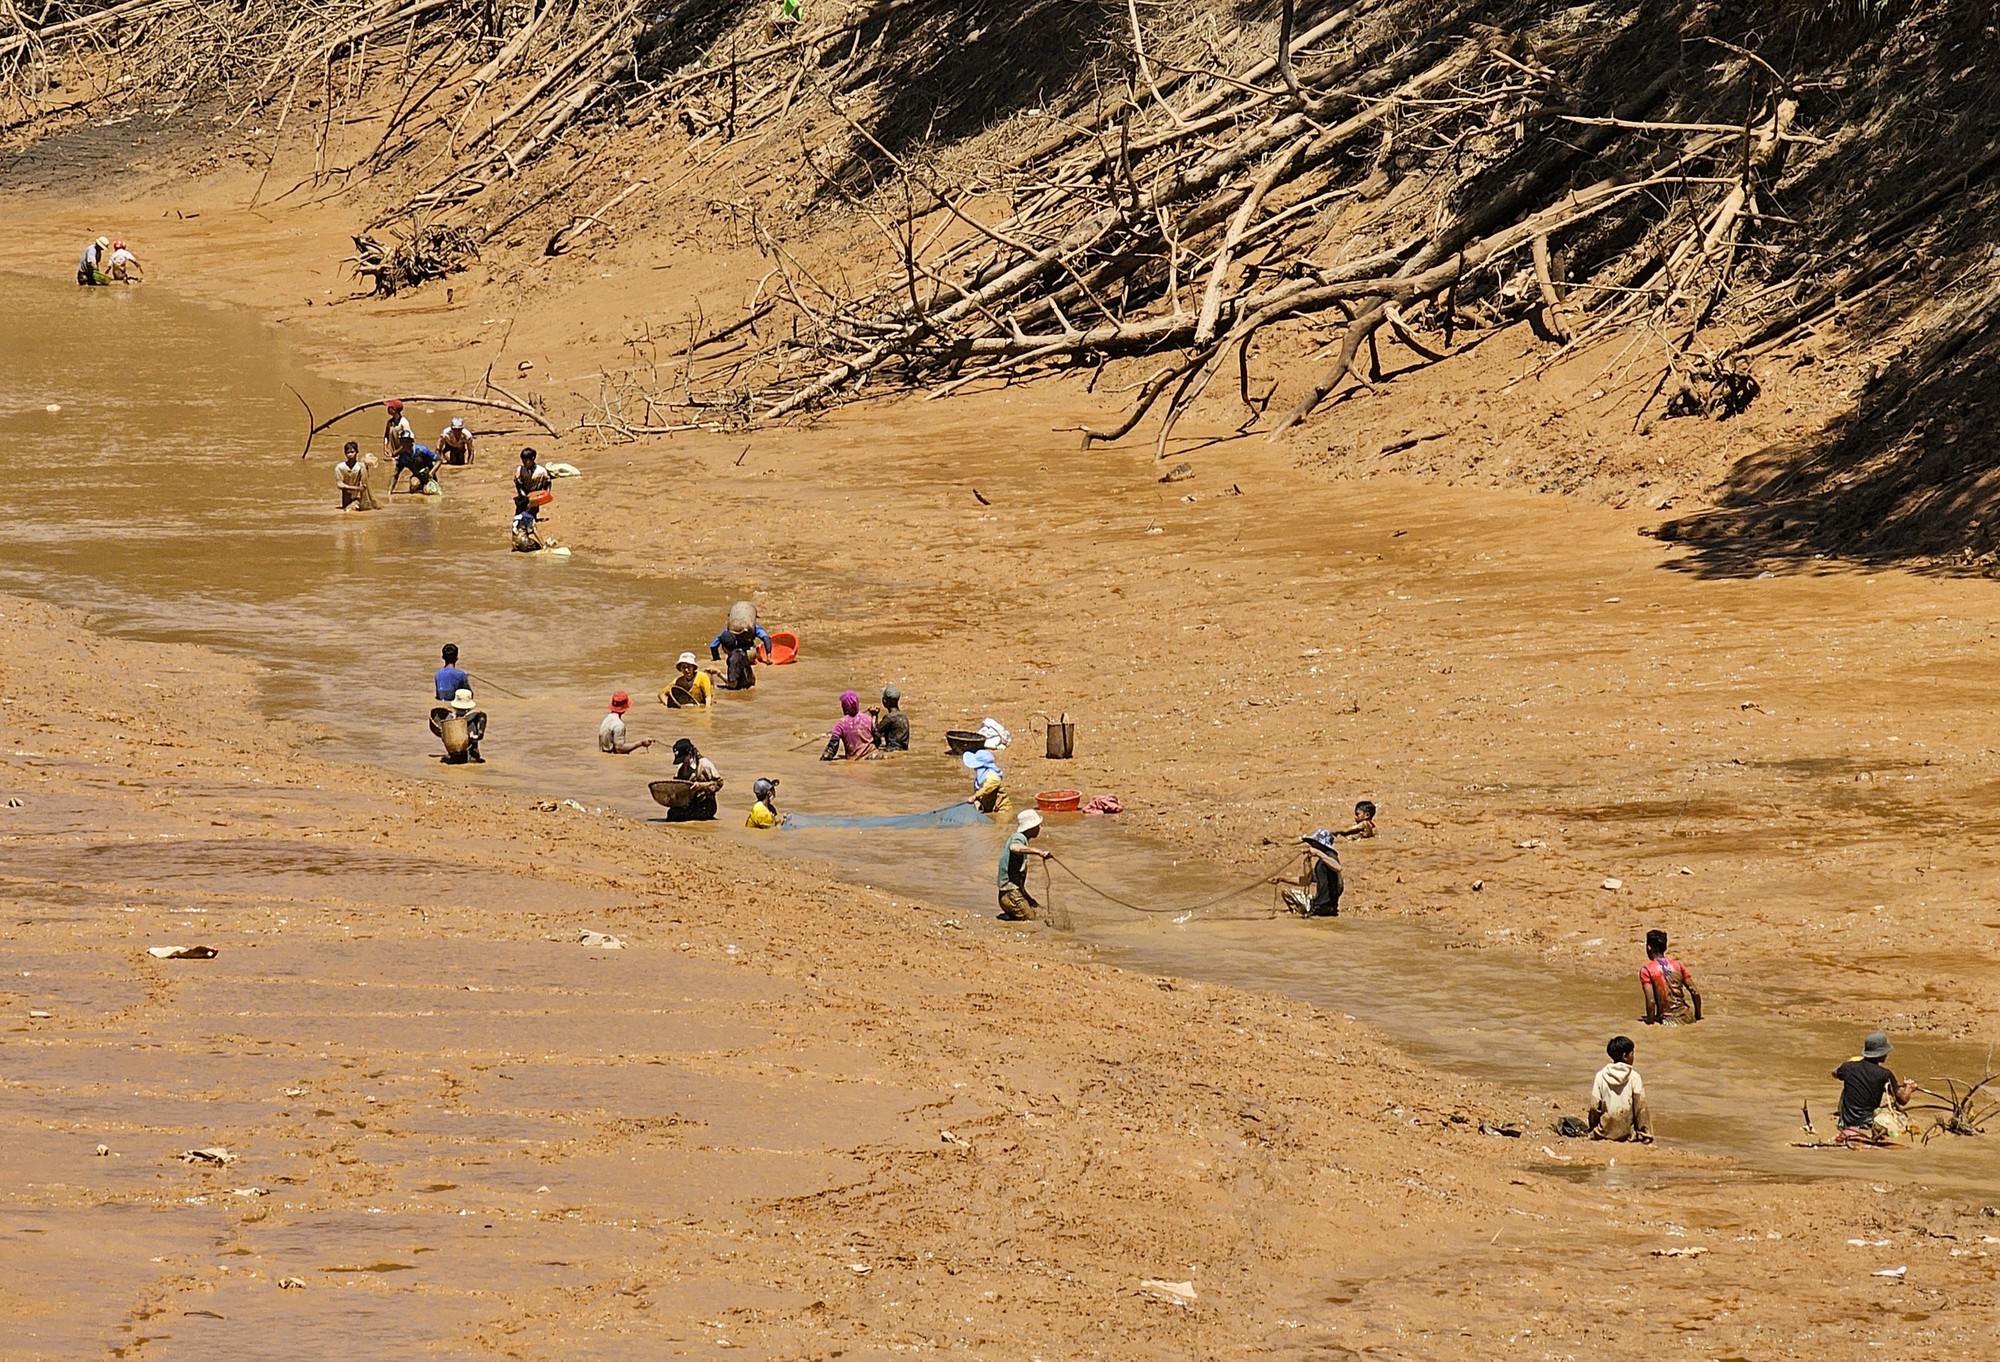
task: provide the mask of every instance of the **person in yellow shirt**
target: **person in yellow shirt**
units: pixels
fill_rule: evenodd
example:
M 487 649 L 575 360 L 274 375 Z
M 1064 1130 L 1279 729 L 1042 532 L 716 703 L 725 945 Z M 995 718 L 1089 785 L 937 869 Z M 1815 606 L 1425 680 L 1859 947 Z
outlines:
M 713 678 L 701 670 L 695 653 L 685 652 L 678 658 L 676 679 L 661 691 L 661 701 L 669 707 L 707 707 L 713 705 L 715 690 Z
M 779 827 L 788 817 L 778 812 L 776 796 L 778 778 L 759 778 L 753 782 L 753 793 L 756 799 L 746 821 L 746 827 L 763 829 Z
M 1012 807 L 1005 788 L 1003 775 L 991 750 L 979 749 L 963 755 L 962 761 L 971 775 L 974 792 L 965 802 L 974 805 L 981 813 L 996 814 L 1003 820 L 1011 815 Z

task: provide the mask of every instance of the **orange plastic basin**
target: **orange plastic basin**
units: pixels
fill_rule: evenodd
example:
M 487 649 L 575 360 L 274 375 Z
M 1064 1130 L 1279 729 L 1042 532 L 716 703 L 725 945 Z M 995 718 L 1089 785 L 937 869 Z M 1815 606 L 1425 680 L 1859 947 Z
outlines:
M 1075 811 L 1079 809 L 1082 796 L 1079 790 L 1054 790 L 1037 793 L 1036 800 L 1036 807 L 1043 811 Z
M 795 633 L 787 631 L 772 631 L 770 635 L 770 665 L 784 665 L 794 662 L 798 654 L 800 643 L 799 636 Z

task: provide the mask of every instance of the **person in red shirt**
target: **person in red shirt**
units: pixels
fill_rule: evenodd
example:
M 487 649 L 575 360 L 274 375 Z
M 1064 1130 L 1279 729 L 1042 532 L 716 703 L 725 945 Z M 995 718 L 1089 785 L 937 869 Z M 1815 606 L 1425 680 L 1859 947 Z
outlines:
M 1639 975 L 1644 1005 L 1643 1021 L 1647 1024 L 1677 1025 L 1698 1022 L 1702 1015 L 1702 1000 L 1690 973 L 1682 962 L 1667 954 L 1668 938 L 1666 932 L 1656 929 L 1648 932 L 1646 939 L 1647 960 Z

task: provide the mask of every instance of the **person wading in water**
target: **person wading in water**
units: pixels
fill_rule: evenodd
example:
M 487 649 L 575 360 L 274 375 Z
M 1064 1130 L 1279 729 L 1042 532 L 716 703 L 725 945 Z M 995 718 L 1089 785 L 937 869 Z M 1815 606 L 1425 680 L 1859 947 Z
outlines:
M 1023 811 L 1017 816 L 1015 828 L 1005 844 L 1000 857 L 996 879 L 1000 916 L 1006 920 L 1023 921 L 1036 919 L 1042 905 L 1027 892 L 1026 883 L 1028 857 L 1050 860 L 1052 854 L 1031 845 L 1043 825 L 1042 814 L 1032 809 Z

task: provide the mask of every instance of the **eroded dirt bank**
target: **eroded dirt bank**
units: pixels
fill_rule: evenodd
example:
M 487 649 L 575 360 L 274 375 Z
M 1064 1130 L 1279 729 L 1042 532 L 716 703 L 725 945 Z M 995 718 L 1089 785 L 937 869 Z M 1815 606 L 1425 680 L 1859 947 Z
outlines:
M 1 605 L 6 872 L 5 1219 L 7 1357 L 285 1357 L 339 1348 L 344 1355 L 885 1357 L 913 1351 L 984 1357 L 1445 1356 L 1510 1347 L 1552 1357 L 1697 1340 L 1704 1353 L 1958 1356 L 1994 1326 L 1985 1217 L 1899 1191 L 1761 1184 L 1668 1149 L 1618 1150 L 1609 1181 L 1575 1183 L 1611 1151 L 1481 1136 L 1480 1119 L 1545 1119 L 1546 1095 L 1506 1095 L 1414 1069 L 1349 1022 L 1282 1000 L 1122 973 L 992 928 L 626 823 L 321 764 L 248 715 L 242 670 L 202 651 L 106 641 L 55 609 L 12 599 Z M 145 947 L 212 944 L 214 961 L 155 961 Z M 221 1146 L 235 1159 L 219 1169 L 180 1162 L 183 1150 Z M 1192 1305 L 1170 1303 L 1143 1279 L 1193 1283 Z M 584 927 L 619 934 L 622 951 L 579 945 Z

